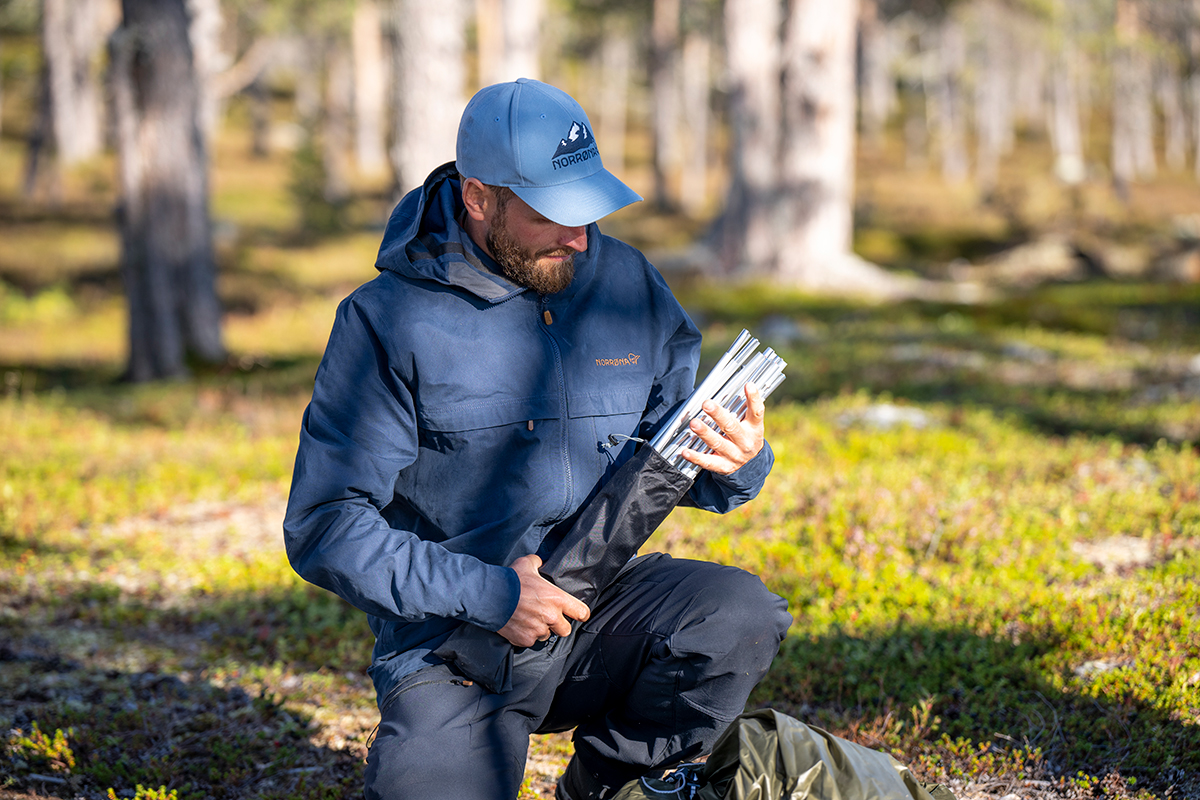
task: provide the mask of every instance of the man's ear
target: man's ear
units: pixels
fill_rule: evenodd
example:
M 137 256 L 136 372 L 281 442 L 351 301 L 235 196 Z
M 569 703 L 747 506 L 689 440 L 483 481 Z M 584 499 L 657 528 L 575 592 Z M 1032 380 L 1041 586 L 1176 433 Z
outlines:
M 479 180 L 474 178 L 466 178 L 462 184 L 462 199 L 467 214 L 470 218 L 480 222 L 485 220 L 489 211 L 495 203 L 495 199 L 491 190 Z

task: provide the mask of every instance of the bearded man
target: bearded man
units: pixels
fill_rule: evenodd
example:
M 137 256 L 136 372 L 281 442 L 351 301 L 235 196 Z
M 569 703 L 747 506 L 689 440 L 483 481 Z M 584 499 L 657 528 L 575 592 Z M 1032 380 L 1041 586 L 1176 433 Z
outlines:
M 595 221 L 641 198 L 604 168 L 588 117 L 571 97 L 552 86 L 525 79 L 483 88 L 469 103 L 460 122 L 455 161 L 436 170 L 392 212 L 376 264 L 381 274 L 342 301 L 303 421 L 284 531 L 288 555 L 298 574 L 364 610 L 376 639 L 370 671 L 382 716 L 366 769 L 366 798 L 513 800 L 521 784 L 530 733 L 574 730 L 575 752 L 556 790 L 561 800 L 611 797 L 626 781 L 702 755 L 737 714 L 771 662 L 791 621 L 784 603 L 754 576 L 734 567 L 647 553 L 632 560 L 589 607 L 538 573 L 582 507 L 691 392 L 699 362 L 700 335 L 659 274 L 637 250 L 600 232 Z M 757 389 L 748 385 L 746 419 L 710 408 L 720 431 L 696 424 L 713 453 L 684 456 L 703 468 L 684 502 L 721 514 L 756 496 L 774 461 L 763 437 L 763 405 Z M 490 692 L 436 652 L 463 623 L 497 632 L 514 646 L 511 690 Z

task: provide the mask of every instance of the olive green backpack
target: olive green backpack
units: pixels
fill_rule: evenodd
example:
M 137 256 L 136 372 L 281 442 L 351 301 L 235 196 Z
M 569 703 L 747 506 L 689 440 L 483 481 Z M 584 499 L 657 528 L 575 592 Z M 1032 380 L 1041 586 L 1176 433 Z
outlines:
M 661 779 L 645 778 L 626 784 L 612 800 L 954 800 L 954 795 L 941 785 L 928 787 L 918 782 L 910 770 L 887 754 L 838 737 L 768 708 L 739 716 L 717 741 L 706 763 L 684 765 Z

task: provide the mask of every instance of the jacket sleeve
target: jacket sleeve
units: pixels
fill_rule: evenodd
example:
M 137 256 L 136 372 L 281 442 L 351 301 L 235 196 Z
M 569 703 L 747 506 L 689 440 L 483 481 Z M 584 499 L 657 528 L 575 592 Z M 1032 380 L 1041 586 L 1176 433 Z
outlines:
M 433 616 L 463 620 L 493 631 L 503 626 L 514 611 L 519 597 L 519 581 L 514 570 L 486 563 L 469 555 L 451 552 L 435 542 L 423 541 L 412 532 L 390 528 L 380 512 L 392 500 L 397 475 L 417 458 L 417 428 L 413 398 L 372 325 L 368 305 L 352 296 L 340 305 L 327 348 L 316 377 L 312 401 L 304 413 L 284 529 L 287 554 L 294 569 L 306 580 L 333 592 L 361 610 L 380 618 L 416 621 Z
M 682 320 L 668 340 L 663 351 L 663 366 L 658 373 L 648 409 L 642 420 L 639 436 L 648 440 L 690 395 L 694 388 L 699 364 L 701 335 L 687 315 L 680 309 Z M 758 496 L 773 465 L 773 452 L 765 440 L 763 448 L 753 459 L 731 474 L 723 475 L 701 470 L 682 503 L 717 513 L 725 513 Z

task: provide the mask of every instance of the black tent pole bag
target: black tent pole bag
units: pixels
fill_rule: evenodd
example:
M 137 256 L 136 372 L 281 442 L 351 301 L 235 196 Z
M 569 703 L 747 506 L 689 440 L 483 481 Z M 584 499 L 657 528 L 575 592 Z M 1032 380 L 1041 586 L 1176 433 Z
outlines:
M 540 573 L 559 588 L 590 606 L 676 506 L 694 481 L 667 461 L 651 445 L 645 444 L 621 467 L 582 511 L 561 542 L 545 560 Z M 465 622 L 432 654 L 455 664 L 461 673 L 493 692 L 505 692 L 511 689 L 513 646 L 499 634 Z

